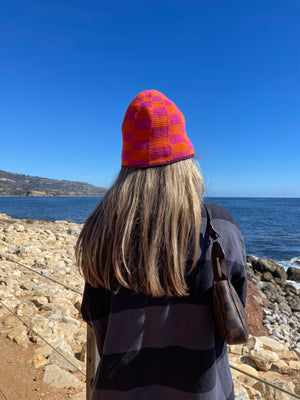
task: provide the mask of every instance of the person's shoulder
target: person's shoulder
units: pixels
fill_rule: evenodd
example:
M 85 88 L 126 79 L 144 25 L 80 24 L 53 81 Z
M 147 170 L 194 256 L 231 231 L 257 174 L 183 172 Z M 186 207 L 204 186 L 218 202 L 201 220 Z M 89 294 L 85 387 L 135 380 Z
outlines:
M 238 227 L 238 226 L 235 220 L 229 211 L 218 204 L 214 203 L 210 204 L 207 205 L 210 207 L 213 220 L 217 219 L 226 221 L 231 223 Z

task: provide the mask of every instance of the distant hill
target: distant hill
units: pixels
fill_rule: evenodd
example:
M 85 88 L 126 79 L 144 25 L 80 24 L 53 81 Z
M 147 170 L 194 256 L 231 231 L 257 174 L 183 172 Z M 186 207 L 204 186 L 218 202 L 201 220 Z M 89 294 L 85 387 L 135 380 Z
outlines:
M 51 179 L 12 173 L 0 170 L 0 196 L 103 196 L 107 190 L 107 189 L 82 182 L 76 182 L 72 181 Z

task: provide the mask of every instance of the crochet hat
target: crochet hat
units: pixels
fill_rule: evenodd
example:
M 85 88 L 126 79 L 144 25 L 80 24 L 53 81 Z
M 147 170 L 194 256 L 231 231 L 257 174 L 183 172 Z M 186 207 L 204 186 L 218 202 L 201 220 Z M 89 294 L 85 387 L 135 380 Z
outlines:
M 122 150 L 122 167 L 129 168 L 149 167 L 168 164 L 193 157 L 194 153 L 193 146 L 186 133 L 184 116 L 174 103 L 163 94 L 155 90 L 145 90 L 137 95 L 130 104 L 125 114 L 122 126 L 123 147 Z

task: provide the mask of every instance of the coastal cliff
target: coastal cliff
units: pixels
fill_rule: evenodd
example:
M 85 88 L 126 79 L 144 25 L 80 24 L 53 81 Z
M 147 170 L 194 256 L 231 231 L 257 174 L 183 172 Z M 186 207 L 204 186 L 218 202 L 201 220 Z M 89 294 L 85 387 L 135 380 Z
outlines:
M 64 180 L 59 180 L 12 173 L 6 171 L 0 170 L 0 196 L 52 196 L 103 196 L 107 190 L 102 187 L 98 187 L 87 183 Z

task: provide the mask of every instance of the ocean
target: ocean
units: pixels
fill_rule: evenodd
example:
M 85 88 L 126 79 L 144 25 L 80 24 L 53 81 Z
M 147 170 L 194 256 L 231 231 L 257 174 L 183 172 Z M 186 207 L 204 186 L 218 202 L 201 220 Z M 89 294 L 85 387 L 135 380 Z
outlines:
M 247 253 L 257 257 L 272 259 L 285 267 L 292 266 L 300 268 L 300 198 L 237 198 L 207 197 L 204 202 L 211 203 L 217 203 L 228 210 L 232 214 L 239 226 L 244 238 Z M 100 200 L 100 197 L 0 197 L 0 211 L 14 218 L 35 219 L 52 221 L 69 219 L 77 223 L 82 223 Z

